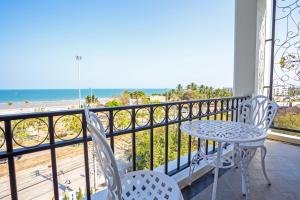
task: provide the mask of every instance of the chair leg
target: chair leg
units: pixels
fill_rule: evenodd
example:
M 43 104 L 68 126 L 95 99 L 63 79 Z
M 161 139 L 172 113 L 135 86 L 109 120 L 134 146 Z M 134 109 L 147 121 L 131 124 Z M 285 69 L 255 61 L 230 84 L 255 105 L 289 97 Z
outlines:
M 271 185 L 271 182 L 267 175 L 265 165 L 265 159 L 267 151 L 266 147 L 265 146 L 261 146 L 263 147 L 260 147 L 261 153 L 261 161 L 263 173 L 268 183 L 268 185 Z

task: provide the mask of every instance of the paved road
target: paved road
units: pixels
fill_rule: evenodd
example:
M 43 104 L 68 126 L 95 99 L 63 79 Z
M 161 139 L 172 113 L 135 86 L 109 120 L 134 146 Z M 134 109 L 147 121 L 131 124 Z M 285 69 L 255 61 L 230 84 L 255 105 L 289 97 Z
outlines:
M 41 165 L 25 170 L 23 170 L 17 173 L 17 181 L 18 195 L 19 199 L 25 200 L 30 199 L 43 199 L 52 199 L 53 195 L 53 191 L 52 172 L 47 163 L 46 165 Z M 78 191 L 80 187 L 84 193 L 85 191 L 85 177 L 84 158 L 82 154 L 75 157 L 61 160 L 57 160 L 57 171 L 58 175 L 59 189 L 60 196 L 63 196 L 64 191 Z M 0 178 L 0 199 L 7 200 L 12 199 L 10 198 L 9 177 L 5 176 Z M 90 154 L 90 178 L 91 186 L 93 186 L 93 160 Z M 124 169 L 129 166 L 119 161 L 120 166 Z M 98 175 L 98 184 L 105 180 Z M 32 158 L 34 159 L 34 155 Z
M 20 199 L 51 199 L 53 195 L 53 187 L 51 173 L 51 168 L 48 168 L 48 166 L 42 165 L 28 170 L 17 173 L 17 179 L 18 195 Z M 70 190 L 78 190 L 79 187 L 84 188 L 85 186 L 85 178 L 83 157 L 82 155 L 70 159 L 66 159 L 58 165 L 58 173 L 59 189 L 62 194 L 66 190 L 68 190 L 68 185 Z M 8 181 L 8 177 L 0 177 L 0 199 L 10 199 L 9 194 L 10 194 Z

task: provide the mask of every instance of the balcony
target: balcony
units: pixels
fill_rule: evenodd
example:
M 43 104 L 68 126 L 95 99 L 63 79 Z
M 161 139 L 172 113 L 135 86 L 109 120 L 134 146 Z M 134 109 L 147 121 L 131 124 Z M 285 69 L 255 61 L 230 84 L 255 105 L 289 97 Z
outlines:
M 241 102 L 253 95 L 263 94 L 282 102 L 289 90 L 285 86 L 297 86 L 299 82 L 299 20 L 290 20 L 286 25 L 286 29 L 275 29 L 276 20 L 281 22 L 294 16 L 299 7 L 299 0 L 295 1 L 273 0 L 272 20 L 268 12 L 266 0 L 251 1 L 247 0 L 237 0 L 235 7 L 234 66 L 233 97 L 227 98 L 209 99 L 107 108 L 92 108 L 91 111 L 95 112 L 103 122 L 106 128 L 106 136 L 117 160 L 120 174 L 141 169 L 154 170 L 167 174 L 177 181 L 182 190 L 184 199 L 210 199 L 211 195 L 213 178 L 211 174 L 212 168 L 200 162 L 195 174 L 193 183 L 191 187 L 187 186 L 187 176 L 191 158 L 199 147 L 201 141 L 184 133 L 178 128 L 182 122 L 196 120 L 214 120 L 237 121 L 237 109 Z M 94 199 L 103 197 L 106 189 L 103 177 L 97 166 L 92 140 L 87 130 L 83 110 L 60 111 L 7 115 L 0 116 L 0 199 L 56 199 Z M 300 141 L 299 137 L 280 134 L 292 131 L 299 135 L 299 127 L 295 122 L 299 120 L 299 107 L 297 107 L 298 115 L 294 115 L 282 124 L 276 121 L 266 143 L 268 150 L 266 161 L 266 167 L 273 185 L 268 186 L 261 173 L 259 153 L 250 164 L 251 199 L 300 199 L 300 175 L 299 147 Z M 219 186 L 217 195 L 217 199 L 243 199 L 241 191 L 239 169 L 232 168 L 227 170 L 221 170 Z M 206 153 L 213 154 L 217 152 L 216 144 L 212 141 L 206 141 L 205 148 Z M 280 14 L 290 11 L 282 17 L 275 17 L 275 11 Z M 293 93 L 299 92 L 299 88 L 295 87 Z M 289 108 L 285 108 L 281 112 L 286 113 Z M 296 26 L 294 31 L 288 26 Z M 272 30 L 266 31 L 272 24 Z M 281 3 L 292 3 L 282 6 Z M 284 38 L 279 38 L 281 32 Z M 298 51 L 298 57 L 293 54 Z M 280 80 L 277 86 L 274 82 Z M 276 8 L 276 1 L 280 4 Z M 288 48 L 285 44 L 291 44 Z M 231 150 L 230 145 L 227 151 Z
M 104 181 L 95 161 L 91 139 L 86 128 L 85 117 L 82 110 L 61 111 L 0 116 L 1 128 L 1 181 L 5 186 L 1 188 L 0 199 L 49 199 L 53 197 L 62 199 L 65 195 L 70 199 L 77 197 L 80 193 L 88 199 L 104 194 L 105 190 Z M 206 166 L 199 168 L 196 174 L 199 179 L 194 182 L 191 187 L 187 187 L 187 170 L 192 156 L 200 144 L 198 139 L 181 132 L 178 128 L 182 122 L 194 120 L 237 120 L 237 109 L 240 103 L 248 97 L 234 97 L 228 98 L 200 100 L 106 108 L 96 108 L 92 109 L 102 120 L 106 126 L 107 137 L 118 161 L 120 173 L 142 169 L 155 170 L 172 176 L 178 183 L 182 189 L 185 199 L 206 199 L 210 197 L 213 177 L 209 172 L 213 169 Z M 269 199 L 275 195 L 278 199 L 282 195 L 296 195 L 297 187 L 299 163 L 297 156 L 300 150 L 297 146 L 272 141 L 268 141 L 267 168 L 272 180 L 273 185 L 269 188 L 261 175 L 260 164 L 257 157 L 251 164 L 250 170 L 254 199 L 260 199 L 258 195 L 264 195 L 264 198 Z M 242 198 L 239 186 L 240 181 L 239 170 L 235 169 L 222 171 L 218 199 L 230 198 Z M 206 153 L 216 153 L 215 143 L 211 141 L 206 141 Z M 285 185 L 280 180 L 286 180 L 289 185 Z M 260 191 L 271 191 L 266 193 Z

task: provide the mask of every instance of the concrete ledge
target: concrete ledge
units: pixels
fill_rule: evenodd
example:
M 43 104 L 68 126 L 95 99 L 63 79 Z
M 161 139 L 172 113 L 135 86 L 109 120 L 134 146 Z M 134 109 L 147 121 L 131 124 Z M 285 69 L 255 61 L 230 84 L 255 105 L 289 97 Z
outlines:
M 268 134 L 267 138 L 269 139 L 285 142 L 293 144 L 300 145 L 300 137 L 287 134 L 280 133 L 278 132 L 273 131 L 275 130 L 270 130 L 268 133 Z

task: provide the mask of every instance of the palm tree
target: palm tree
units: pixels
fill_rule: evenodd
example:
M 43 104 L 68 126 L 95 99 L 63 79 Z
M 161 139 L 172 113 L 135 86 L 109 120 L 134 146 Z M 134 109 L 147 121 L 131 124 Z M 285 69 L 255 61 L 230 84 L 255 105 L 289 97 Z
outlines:
M 193 82 L 190 84 L 191 88 L 189 89 L 193 90 L 197 90 L 197 85 Z
M 183 90 L 183 86 L 180 84 L 178 84 L 176 88 L 178 92 L 184 91 Z
M 95 95 L 90 96 L 90 95 L 86 96 L 85 99 L 87 104 L 97 103 L 98 99 L 99 98 L 95 97 Z

